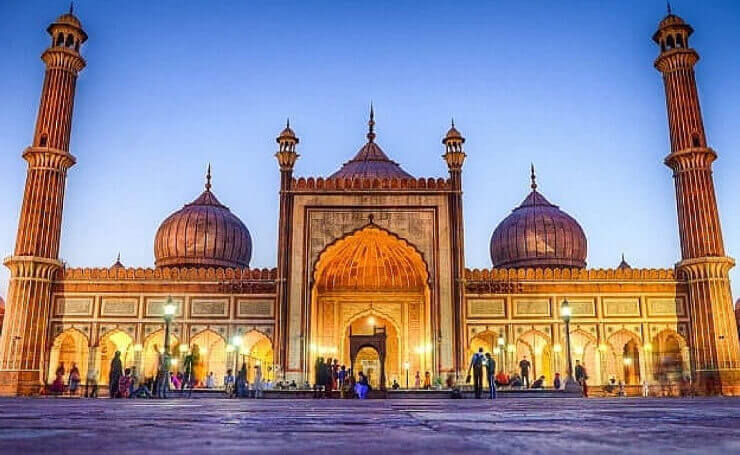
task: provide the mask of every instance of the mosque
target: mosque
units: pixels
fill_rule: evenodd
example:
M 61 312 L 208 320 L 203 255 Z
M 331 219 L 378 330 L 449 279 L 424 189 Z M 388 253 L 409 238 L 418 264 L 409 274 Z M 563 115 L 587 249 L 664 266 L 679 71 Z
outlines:
M 276 158 L 280 172 L 277 260 L 275 269 L 249 268 L 254 243 L 247 226 L 215 196 L 209 168 L 202 193 L 164 219 L 154 237 L 154 265 L 149 268 L 126 267 L 119 259 L 110 267 L 78 268 L 60 261 L 59 252 L 66 173 L 77 162 L 69 148 L 77 75 L 87 64 L 80 51 L 88 36 L 72 10 L 49 25 L 50 44 L 41 56 L 46 68 L 33 141 L 22 153 L 28 168 L 14 254 L 4 260 L 11 273 L 0 343 L 0 394 L 35 395 L 53 379 L 57 365 L 77 363 L 84 379 L 90 370 L 105 385 L 112 353 L 121 351 L 124 366 L 136 366 L 148 377 L 156 372 L 158 352 L 164 347 L 164 304 L 171 298 L 176 307 L 171 326 L 173 369 L 186 351 L 197 353 L 196 380 L 213 371 L 217 378 L 236 364 L 261 365 L 270 380 L 312 380 L 315 359 L 325 357 L 370 373 L 371 378 L 404 381 L 407 374 L 430 372 L 436 380 L 464 377 L 470 353 L 481 347 L 494 354 L 503 370 L 512 371 L 525 355 L 531 362 L 534 376 L 544 375 L 549 383 L 556 372 L 566 373 L 568 355 L 586 366 L 590 384 L 600 385 L 612 378 L 632 385 L 670 383 L 689 376 L 699 393 L 740 395 L 740 354 L 728 274 L 735 261 L 725 254 L 711 168 L 717 153 L 707 145 L 693 68 L 700 57 L 690 44 L 693 27 L 669 11 L 652 37 L 659 51 L 654 65 L 664 79 L 671 147 L 663 162 L 673 171 L 681 248 L 681 262 L 654 269 L 635 269 L 624 260 L 614 269 L 587 268 L 588 237 L 577 221 L 542 193 L 532 168 L 530 187 L 510 190 L 513 209 L 493 230 L 490 243 L 491 269 L 465 268 L 462 195 L 465 139 L 454 123 L 443 137 L 440 149 L 449 175 L 428 177 L 410 175 L 381 148 L 371 109 L 366 141 L 349 161 L 327 176 L 298 177 L 293 174 L 299 155 L 299 138 L 288 124 L 277 137 Z M 375 341 L 356 346 L 358 335 Z M 564 307 L 571 317 L 567 334 Z

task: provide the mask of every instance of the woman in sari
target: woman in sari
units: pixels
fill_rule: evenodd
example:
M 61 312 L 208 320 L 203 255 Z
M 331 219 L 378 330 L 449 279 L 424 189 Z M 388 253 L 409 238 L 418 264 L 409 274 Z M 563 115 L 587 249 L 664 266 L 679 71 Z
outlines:
M 78 387 L 81 381 L 80 373 L 78 368 L 74 362 L 69 375 L 69 392 L 70 396 L 75 395 Z
M 56 392 L 60 394 L 64 392 L 64 377 L 65 371 L 64 364 L 62 361 L 59 366 L 55 372 L 55 379 L 52 384 L 51 388 L 51 392 L 56 394 Z
M 120 379 L 123 374 L 122 363 L 120 357 L 121 354 L 120 351 L 116 351 L 114 357 L 111 362 L 108 385 L 109 387 L 109 398 L 118 398 L 118 391 L 119 383 Z

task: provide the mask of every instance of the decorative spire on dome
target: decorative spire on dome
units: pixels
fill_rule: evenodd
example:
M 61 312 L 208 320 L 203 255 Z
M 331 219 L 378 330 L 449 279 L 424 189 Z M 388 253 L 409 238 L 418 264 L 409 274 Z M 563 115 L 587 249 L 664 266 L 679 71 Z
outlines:
M 534 192 L 536 190 L 537 186 L 536 179 L 535 168 L 533 163 L 531 163 L 531 177 L 530 175 L 531 181 L 531 188 Z
M 446 160 L 449 171 L 461 171 L 466 155 L 463 149 L 463 144 L 465 143 L 465 139 L 459 131 L 455 128 L 454 117 L 451 120 L 451 126 L 442 141 L 445 146 L 445 154 L 441 156 Z
M 295 133 L 291 128 L 289 118 L 286 118 L 286 126 L 276 139 L 276 141 L 279 145 L 279 148 L 275 155 L 278 161 L 281 171 L 292 171 L 292 170 L 299 155 L 296 151 L 296 146 L 299 142 L 299 140 Z
M 667 14 L 670 15 L 672 14 L 672 10 L 671 6 L 670 1 L 667 1 Z
M 206 179 L 205 190 L 209 192 L 212 186 L 211 183 L 211 165 L 209 162 L 207 169 Z
M 625 260 L 625 256 L 623 252 L 621 256 L 621 261 L 617 268 L 617 269 L 622 270 L 630 269 L 632 268 L 629 263 Z
M 113 268 L 124 268 L 124 266 L 121 261 L 121 256 L 120 251 L 117 255 L 117 257 L 115 263 L 110 267 Z
M 69 14 L 73 14 L 74 12 L 74 2 L 72 1 L 71 0 L 69 10 Z
M 375 122 L 374 119 L 374 109 L 373 104 L 371 101 L 370 108 L 370 114 L 368 124 L 368 133 L 366 137 L 370 143 L 374 142 L 376 135 L 374 131 Z
M 353 179 L 358 178 L 362 179 L 369 178 L 412 178 L 412 176 L 402 169 L 396 162 L 392 161 L 374 141 L 376 137 L 374 129 L 375 124 L 374 117 L 374 108 L 372 102 L 370 108 L 370 115 L 368 123 L 367 143 L 363 145 L 354 157 L 348 161 L 337 171 L 331 174 L 329 178 L 348 178 Z

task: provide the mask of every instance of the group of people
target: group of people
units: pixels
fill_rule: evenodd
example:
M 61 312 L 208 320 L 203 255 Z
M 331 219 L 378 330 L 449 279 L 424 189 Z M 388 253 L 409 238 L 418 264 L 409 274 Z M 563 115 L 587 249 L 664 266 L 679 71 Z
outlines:
M 254 374 L 253 383 L 250 390 L 250 384 L 248 379 L 246 363 L 243 363 L 239 371 L 235 377 L 233 374 L 233 370 L 229 368 L 223 379 L 223 384 L 226 395 L 230 398 L 249 398 L 247 397 L 261 398 L 263 394 L 263 390 L 271 387 L 263 382 L 261 366 L 257 364 L 254 368 Z
M 496 362 L 490 353 L 485 353 L 482 347 L 472 356 L 468 371 L 467 384 L 473 379 L 475 398 L 481 398 L 483 393 L 483 379 L 484 369 L 489 387 L 489 398 L 496 399 L 497 388 L 503 387 L 541 389 L 545 388 L 546 377 L 542 374 L 530 383 L 530 372 L 531 364 L 525 355 L 518 364 L 520 370 L 509 375 L 500 369 L 496 374 Z M 586 368 L 577 360 L 574 372 L 575 379 L 583 389 L 583 395 L 587 396 L 588 392 Z M 565 386 L 561 379 L 560 373 L 555 373 L 553 380 L 552 387 L 556 389 L 560 389 Z
M 64 378 L 65 374 L 65 367 L 62 361 L 55 372 L 55 379 L 52 383 L 50 390 L 53 394 L 64 394 L 66 388 L 70 396 L 76 395 L 81 381 L 80 373 L 79 369 L 75 363 L 72 363 L 72 367 L 69 372 L 68 381 L 66 387 Z

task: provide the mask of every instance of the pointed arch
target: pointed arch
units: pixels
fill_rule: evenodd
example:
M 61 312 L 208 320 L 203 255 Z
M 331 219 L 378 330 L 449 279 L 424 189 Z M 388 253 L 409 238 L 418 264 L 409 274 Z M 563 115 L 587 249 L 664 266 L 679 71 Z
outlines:
M 85 333 L 75 327 L 70 327 L 61 332 L 54 338 L 50 352 L 48 376 L 48 381 L 53 382 L 55 378 L 55 373 L 58 367 L 63 364 L 65 369 L 65 383 L 73 364 L 75 363 L 80 372 L 80 376 L 84 379 L 87 373 L 89 356 L 89 339 Z

